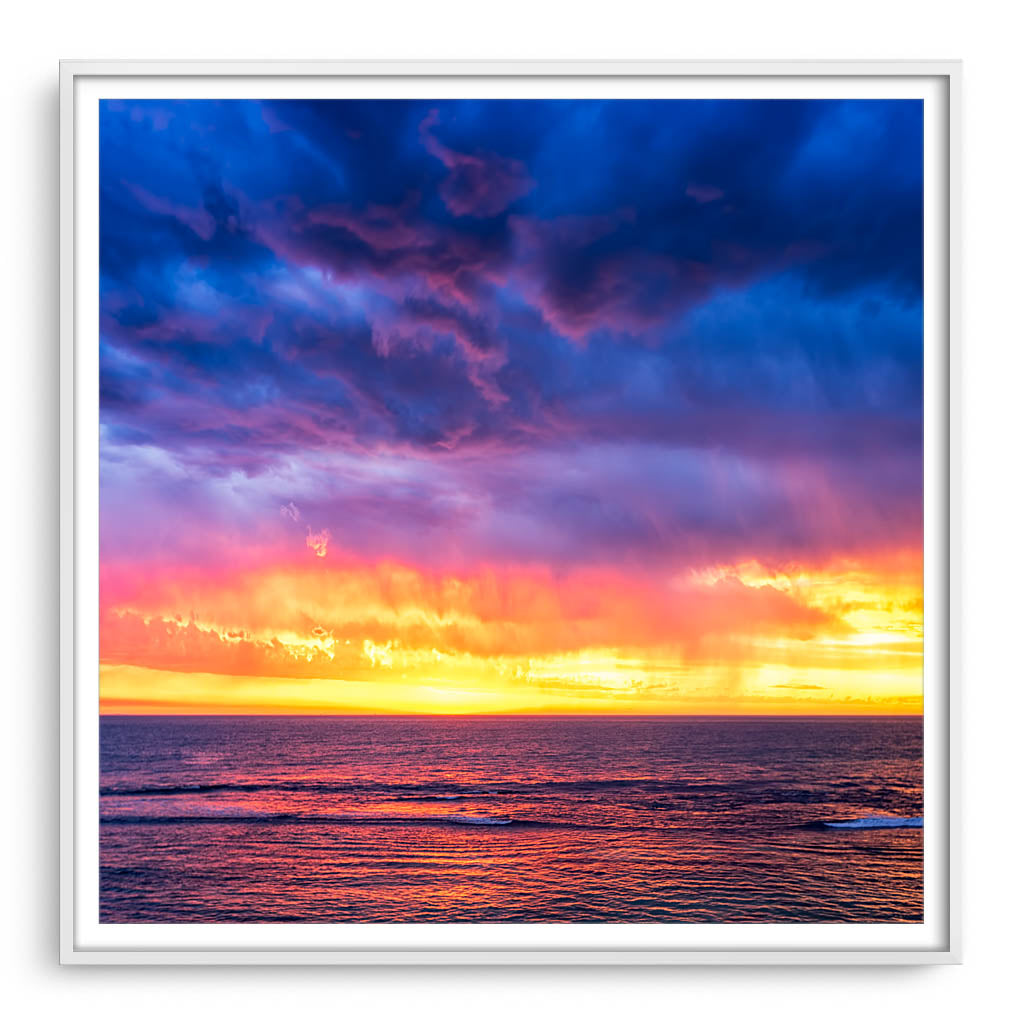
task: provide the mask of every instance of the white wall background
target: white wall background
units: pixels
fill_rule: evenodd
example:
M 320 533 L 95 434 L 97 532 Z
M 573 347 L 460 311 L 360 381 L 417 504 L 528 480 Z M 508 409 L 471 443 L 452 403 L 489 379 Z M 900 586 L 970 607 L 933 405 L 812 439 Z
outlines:
M 1018 760 L 1021 714 L 1024 559 L 1021 555 L 1024 341 L 1019 310 L 1023 290 L 1021 7 L 1007 3 L 898 0 L 721 0 L 717 3 L 559 0 L 392 2 L 175 0 L 167 5 L 124 0 L 66 3 L 7 4 L 3 17 L 0 101 L 0 435 L 3 445 L 0 551 L 0 618 L 4 780 L 0 788 L 0 883 L 3 887 L 2 1005 L 9 1020 L 148 1021 L 264 1020 L 341 1017 L 356 1021 L 671 1018 L 724 1021 L 1006 1019 L 1015 1015 L 1022 904 Z M 962 58 L 965 62 L 965 329 L 963 395 L 964 612 L 966 947 L 964 966 L 908 969 L 371 969 L 59 968 L 56 963 L 57 888 L 56 730 L 57 628 L 57 60 L 61 58 L 212 58 Z

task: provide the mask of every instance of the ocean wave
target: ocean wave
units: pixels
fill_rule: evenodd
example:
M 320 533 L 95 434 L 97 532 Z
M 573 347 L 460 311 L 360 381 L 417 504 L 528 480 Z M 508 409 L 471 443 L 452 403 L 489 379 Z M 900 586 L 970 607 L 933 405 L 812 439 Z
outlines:
M 823 827 L 833 829 L 853 829 L 858 830 L 888 828 L 923 828 L 923 817 L 873 816 L 846 821 L 833 822 L 829 821 L 820 823 Z
M 521 794 L 517 789 L 498 789 L 482 790 L 478 787 L 464 790 L 449 786 L 441 787 L 429 784 L 337 783 L 290 781 L 281 780 L 256 783 L 224 782 L 127 787 L 109 786 L 100 788 L 100 797 L 156 797 L 201 796 L 208 794 L 283 793 L 308 793 L 318 795 L 342 795 L 372 797 L 401 802 L 455 801 Z
M 100 796 L 184 796 L 211 793 L 302 792 L 322 794 L 367 794 L 395 800 L 454 800 L 502 796 L 535 797 L 547 795 L 602 793 L 618 790 L 631 793 L 655 794 L 682 798 L 745 794 L 771 802 L 789 797 L 803 803 L 826 795 L 823 791 L 765 789 L 763 782 L 748 780 L 720 783 L 637 777 L 631 778 L 582 778 L 485 782 L 480 780 L 467 784 L 450 781 L 399 782 L 340 781 L 297 779 L 270 779 L 262 781 L 214 781 L 198 783 L 151 784 L 138 786 L 101 785 Z
M 182 825 L 205 824 L 239 825 L 254 824 L 374 826 L 497 827 L 543 828 L 550 829 L 587 829 L 601 827 L 556 821 L 521 819 L 488 815 L 406 816 L 383 817 L 281 813 L 254 813 L 246 811 L 226 810 L 220 813 L 152 815 L 105 815 L 100 818 L 101 825 Z
M 486 797 L 578 793 L 640 787 L 650 785 L 660 789 L 668 784 L 663 783 L 629 780 L 546 780 L 527 782 L 461 785 L 457 783 L 433 782 L 411 783 L 363 782 L 358 781 L 344 782 L 281 779 L 258 782 L 217 781 L 189 784 L 156 784 L 137 786 L 102 786 L 99 795 L 111 797 L 187 796 L 220 793 L 247 793 L 284 792 L 326 794 L 367 795 L 398 801 L 460 800 Z
M 456 815 L 443 819 L 447 822 L 455 822 L 460 824 L 475 825 L 508 825 L 513 824 L 514 819 L 491 816 L 479 816 Z

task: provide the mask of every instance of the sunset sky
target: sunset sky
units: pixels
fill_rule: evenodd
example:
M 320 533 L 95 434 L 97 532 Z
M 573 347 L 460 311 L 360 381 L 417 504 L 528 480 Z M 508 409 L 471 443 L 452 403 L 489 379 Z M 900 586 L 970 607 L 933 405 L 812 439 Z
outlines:
M 103 712 L 891 713 L 920 711 L 922 683 L 922 115 L 919 101 L 159 101 L 104 101 L 100 115 L 101 421 L 100 693 Z

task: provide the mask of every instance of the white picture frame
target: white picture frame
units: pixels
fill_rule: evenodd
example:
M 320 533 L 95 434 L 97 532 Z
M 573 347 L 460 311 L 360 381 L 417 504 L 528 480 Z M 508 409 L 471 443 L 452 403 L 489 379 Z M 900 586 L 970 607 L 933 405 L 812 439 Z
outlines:
M 60 67 L 60 582 L 60 823 L 60 961 L 71 964 L 934 964 L 960 962 L 959 586 L 960 142 L 961 65 L 954 61 L 475 62 L 67 61 Z M 921 96 L 925 103 L 925 850 L 925 921 L 920 925 L 794 924 L 676 925 L 581 924 L 513 925 L 164 925 L 100 924 L 96 915 L 98 809 L 95 665 L 97 660 L 96 577 L 96 299 L 97 265 L 95 192 L 96 104 L 102 96 L 406 95 L 414 83 L 444 96 L 517 94 L 598 95 L 816 96 L 820 95 Z

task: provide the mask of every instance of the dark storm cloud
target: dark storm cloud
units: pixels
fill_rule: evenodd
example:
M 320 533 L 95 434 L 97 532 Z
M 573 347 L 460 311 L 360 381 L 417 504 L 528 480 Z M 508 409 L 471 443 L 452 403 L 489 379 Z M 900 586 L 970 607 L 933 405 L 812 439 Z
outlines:
M 476 483 L 493 513 L 479 543 L 567 552 L 593 545 L 622 551 L 732 544 L 751 531 L 780 548 L 825 545 L 824 526 L 853 542 L 860 533 L 906 536 L 919 529 L 921 402 L 921 107 L 910 101 L 442 101 L 308 102 L 116 101 L 101 108 L 101 406 L 109 445 L 162 450 L 181 462 L 199 483 L 239 471 L 251 477 L 326 453 L 370 452 L 449 467 L 443 495 L 425 470 L 412 500 L 365 489 L 346 497 L 351 531 L 403 533 L 419 513 L 431 530 L 456 520 L 472 533 L 467 501 Z M 512 458 L 523 479 L 468 470 L 455 459 Z M 648 466 L 650 478 L 593 468 L 612 446 L 627 465 Z M 671 452 L 688 452 L 686 481 L 665 472 Z M 729 465 L 723 502 L 705 501 Z M 562 477 L 553 479 L 552 453 L 566 453 Z

